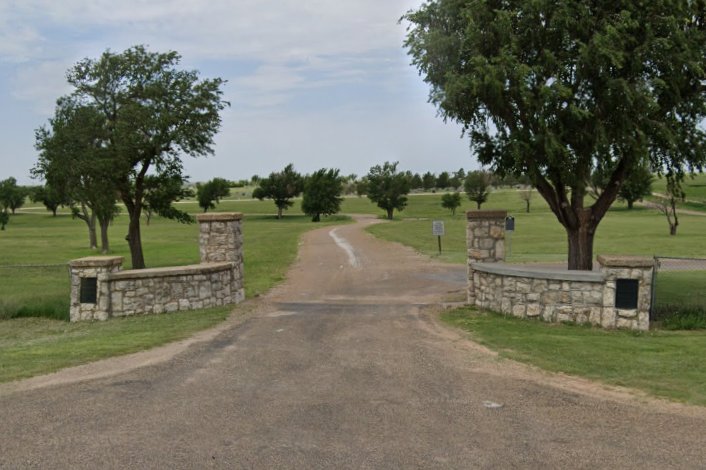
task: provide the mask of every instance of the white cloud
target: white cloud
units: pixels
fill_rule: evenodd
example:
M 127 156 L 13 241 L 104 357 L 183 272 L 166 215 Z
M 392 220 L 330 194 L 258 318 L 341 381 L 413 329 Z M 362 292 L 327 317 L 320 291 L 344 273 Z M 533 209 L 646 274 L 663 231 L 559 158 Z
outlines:
M 70 88 L 65 79 L 66 65 L 63 61 L 43 61 L 45 62 L 23 64 L 18 67 L 12 85 L 12 95 L 19 100 L 31 103 L 35 112 L 41 115 L 52 116 L 57 98 L 70 92 Z
M 186 160 L 186 168 L 194 179 L 208 179 L 217 174 L 235 178 L 268 173 L 294 161 L 300 172 L 335 166 L 346 172 L 364 173 L 372 165 L 387 160 L 400 160 L 402 169 L 439 171 L 472 166 L 466 142 L 460 139 L 457 126 L 446 126 L 434 117 L 434 109 L 426 103 L 426 88 L 408 65 L 409 60 L 401 49 L 406 27 L 396 22 L 409 9 L 418 6 L 422 0 L 175 0 L 26 0 L 22 1 L 0 0 L 0 72 L 10 77 L 10 95 L 34 112 L 37 128 L 52 114 L 56 98 L 68 92 L 64 72 L 81 57 L 96 57 L 107 48 L 117 52 L 135 44 L 147 44 L 153 51 L 177 50 L 183 55 L 183 66 L 202 70 L 204 76 L 220 76 L 230 81 L 224 90 L 233 107 L 225 111 L 223 129 L 217 137 L 217 158 Z M 0 130 L 0 139 L 12 137 Z

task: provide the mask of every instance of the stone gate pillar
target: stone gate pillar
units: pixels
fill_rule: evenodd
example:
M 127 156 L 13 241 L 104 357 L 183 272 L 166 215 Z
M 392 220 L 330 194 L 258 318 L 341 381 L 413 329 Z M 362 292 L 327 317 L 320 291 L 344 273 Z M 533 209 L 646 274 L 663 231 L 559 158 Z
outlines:
M 122 256 L 95 256 L 77 259 L 69 262 L 71 274 L 71 290 L 70 321 L 91 320 L 106 320 L 111 316 L 110 287 L 109 274 L 120 271 L 123 260 Z
M 475 296 L 474 277 L 472 264 L 478 262 L 489 263 L 504 261 L 505 257 L 504 241 L 505 235 L 505 221 L 508 211 L 500 210 L 467 211 L 467 246 L 468 258 L 467 267 L 468 281 L 467 300 L 470 305 L 475 305 Z
M 655 259 L 647 257 L 598 255 L 597 259 L 600 265 L 600 271 L 604 275 L 603 308 L 601 320 L 601 325 L 605 328 L 625 328 L 637 330 L 648 330 L 652 296 L 652 280 L 655 264 Z
M 233 302 L 237 303 L 244 299 L 243 268 L 243 238 L 242 225 L 243 213 L 231 212 L 229 213 L 221 213 L 201 214 L 196 217 L 199 223 L 199 243 L 201 263 L 228 262 L 233 263 L 232 282 Z

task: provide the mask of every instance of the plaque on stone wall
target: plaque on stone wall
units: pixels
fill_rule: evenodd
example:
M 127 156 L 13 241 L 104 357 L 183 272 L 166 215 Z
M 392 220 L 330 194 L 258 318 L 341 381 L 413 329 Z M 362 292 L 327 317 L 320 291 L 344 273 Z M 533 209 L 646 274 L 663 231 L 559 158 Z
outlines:
M 636 309 L 638 305 L 639 283 L 638 279 L 617 279 L 616 282 L 615 307 L 619 309 Z
M 95 304 L 97 299 L 97 278 L 93 277 L 80 278 L 80 303 L 86 303 Z

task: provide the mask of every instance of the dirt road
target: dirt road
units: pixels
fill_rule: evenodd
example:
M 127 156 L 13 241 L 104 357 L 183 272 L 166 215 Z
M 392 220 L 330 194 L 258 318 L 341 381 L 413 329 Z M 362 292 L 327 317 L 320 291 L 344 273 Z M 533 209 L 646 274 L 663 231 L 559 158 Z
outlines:
M 363 219 L 354 225 L 316 230 L 304 236 L 299 259 L 285 283 L 243 315 L 197 341 L 123 359 L 116 359 L 34 380 L 0 387 L 0 468 L 606 468 L 703 468 L 706 461 L 706 414 L 703 409 L 667 404 L 582 381 L 551 375 L 500 359 L 437 322 L 433 305 L 462 298 L 464 270 L 433 263 L 400 246 L 376 240 L 361 229 L 373 220 Z

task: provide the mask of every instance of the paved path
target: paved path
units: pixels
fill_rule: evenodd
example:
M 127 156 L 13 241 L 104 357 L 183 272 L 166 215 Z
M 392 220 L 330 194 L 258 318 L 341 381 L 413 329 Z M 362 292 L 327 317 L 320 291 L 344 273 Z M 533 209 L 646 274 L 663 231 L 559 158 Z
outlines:
M 371 219 L 351 225 L 307 233 L 288 281 L 247 313 L 228 322 L 218 334 L 132 370 L 123 358 L 93 365 L 94 379 L 72 382 L 82 376 L 68 371 L 51 377 L 0 387 L 0 468 L 483 468 L 703 468 L 706 463 L 706 414 L 703 409 L 667 404 L 604 388 L 584 381 L 555 376 L 499 359 L 456 332 L 437 323 L 431 304 L 461 298 L 464 271 L 425 260 L 406 248 L 376 240 L 361 230 Z M 148 363 L 139 354 L 126 361 Z

